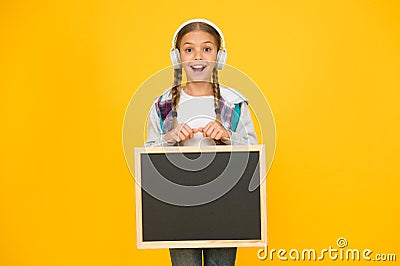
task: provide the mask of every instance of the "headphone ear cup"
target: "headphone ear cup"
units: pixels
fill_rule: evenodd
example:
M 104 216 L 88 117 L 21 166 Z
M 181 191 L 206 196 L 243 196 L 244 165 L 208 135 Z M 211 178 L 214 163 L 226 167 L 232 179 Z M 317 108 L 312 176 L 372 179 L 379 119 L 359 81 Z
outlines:
M 217 54 L 216 63 L 217 64 L 217 68 L 218 70 L 222 70 L 226 62 L 227 56 L 227 54 L 225 50 L 219 50 Z
M 178 49 L 175 48 L 171 50 L 170 53 L 171 62 L 172 62 L 174 69 L 180 69 L 181 67 L 181 62 L 180 53 Z

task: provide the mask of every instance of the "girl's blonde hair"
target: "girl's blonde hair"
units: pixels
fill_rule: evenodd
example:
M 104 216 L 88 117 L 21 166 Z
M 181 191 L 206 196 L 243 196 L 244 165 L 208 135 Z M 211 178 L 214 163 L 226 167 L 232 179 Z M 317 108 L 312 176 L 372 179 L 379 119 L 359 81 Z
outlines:
M 175 48 L 179 50 L 180 44 L 183 37 L 188 33 L 196 30 L 200 30 L 208 33 L 212 35 L 216 42 L 218 49 L 222 48 L 221 47 L 221 37 L 218 32 L 218 31 L 208 24 L 203 22 L 193 22 L 183 27 L 178 33 L 176 39 L 176 46 Z M 177 113 L 176 109 L 179 103 L 180 95 L 179 87 L 180 87 L 182 80 L 182 68 L 174 69 L 174 82 L 173 86 L 171 90 L 172 98 L 172 107 L 173 123 L 173 127 L 176 127 L 178 124 L 177 117 Z M 214 97 L 214 105 L 216 116 L 216 121 L 222 124 L 220 108 L 219 103 L 220 97 L 220 89 L 218 79 L 218 70 L 215 64 L 213 71 L 212 78 L 212 85 Z

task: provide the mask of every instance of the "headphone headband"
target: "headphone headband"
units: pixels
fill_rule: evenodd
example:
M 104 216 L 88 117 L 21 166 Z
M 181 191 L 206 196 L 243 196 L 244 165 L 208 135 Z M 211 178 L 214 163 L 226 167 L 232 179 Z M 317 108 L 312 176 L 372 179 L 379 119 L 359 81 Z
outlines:
M 225 42 L 223 34 L 219 27 L 215 25 L 215 24 L 208 20 L 200 18 L 195 18 L 197 19 L 192 19 L 185 22 L 180 26 L 179 26 L 174 35 L 172 41 L 172 50 L 175 49 L 176 43 L 176 39 L 178 34 L 182 28 L 191 23 L 198 22 L 202 22 L 207 24 L 215 29 L 218 33 L 220 35 L 221 41 L 222 50 L 225 50 Z M 220 46 L 219 50 L 221 48 Z

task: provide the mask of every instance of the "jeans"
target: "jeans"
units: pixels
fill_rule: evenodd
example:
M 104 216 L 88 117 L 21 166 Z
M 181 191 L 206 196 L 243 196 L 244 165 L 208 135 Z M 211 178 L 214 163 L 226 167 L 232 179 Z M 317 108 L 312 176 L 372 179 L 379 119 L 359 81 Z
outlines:
M 231 248 L 173 248 L 169 249 L 171 258 L 172 266 L 202 266 L 202 252 L 204 256 L 204 266 L 231 266 L 235 265 L 237 247 Z

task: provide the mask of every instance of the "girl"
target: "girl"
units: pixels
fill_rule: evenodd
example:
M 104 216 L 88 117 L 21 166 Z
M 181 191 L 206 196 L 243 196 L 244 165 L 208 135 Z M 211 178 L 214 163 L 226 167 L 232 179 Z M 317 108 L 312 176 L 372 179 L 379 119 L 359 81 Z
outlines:
M 147 132 L 147 140 L 144 146 L 165 145 L 186 145 L 245 144 L 257 144 L 257 140 L 250 114 L 247 101 L 242 95 L 232 88 L 227 88 L 218 84 L 218 70 L 223 68 L 226 58 L 225 44 L 222 32 L 216 25 L 209 21 L 202 19 L 194 19 L 186 22 L 179 27 L 172 40 L 171 59 L 174 66 L 174 82 L 173 87 L 167 90 L 155 100 L 150 111 Z M 202 252 L 204 256 L 204 265 L 234 265 L 236 257 L 236 248 L 203 248 L 177 249 L 170 249 L 171 265 L 202 265 Z M 181 84 L 183 67 L 187 78 L 186 85 Z

